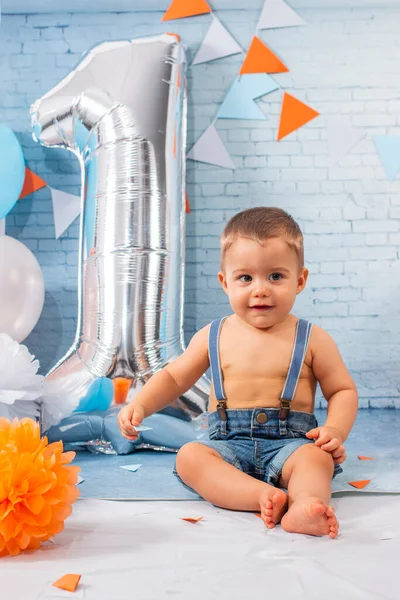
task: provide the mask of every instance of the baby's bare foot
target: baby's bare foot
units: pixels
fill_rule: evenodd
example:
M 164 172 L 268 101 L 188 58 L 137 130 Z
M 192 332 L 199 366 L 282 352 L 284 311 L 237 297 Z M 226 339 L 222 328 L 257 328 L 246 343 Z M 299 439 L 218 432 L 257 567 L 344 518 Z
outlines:
M 272 528 L 281 521 L 281 519 L 287 509 L 287 494 L 281 490 L 277 489 L 271 493 L 268 489 L 260 495 L 260 503 L 261 517 L 267 528 Z
M 337 536 L 339 525 L 332 507 L 326 504 L 320 499 L 313 497 L 295 500 L 283 518 L 281 524 L 283 529 L 292 533 L 300 533 L 318 536 L 327 535 L 334 539 Z

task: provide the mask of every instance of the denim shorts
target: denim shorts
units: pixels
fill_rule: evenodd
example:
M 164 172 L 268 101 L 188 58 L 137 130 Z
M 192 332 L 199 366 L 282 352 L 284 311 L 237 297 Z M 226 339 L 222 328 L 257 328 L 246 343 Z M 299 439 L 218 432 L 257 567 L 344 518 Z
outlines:
M 285 463 L 294 451 L 306 444 L 313 444 L 314 440 L 306 439 L 305 434 L 312 429 L 318 426 L 317 420 L 313 414 L 291 410 L 288 417 L 286 426 L 287 434 L 281 435 L 279 424 L 279 409 L 254 408 L 254 409 L 226 409 L 227 418 L 225 422 L 221 420 L 217 412 L 213 412 L 208 415 L 208 428 L 209 440 L 196 440 L 196 442 L 216 450 L 225 461 L 247 474 L 272 485 L 277 486 Z M 335 463 L 333 477 L 342 472 L 342 468 Z M 175 468 L 174 473 L 182 481 L 177 473 Z

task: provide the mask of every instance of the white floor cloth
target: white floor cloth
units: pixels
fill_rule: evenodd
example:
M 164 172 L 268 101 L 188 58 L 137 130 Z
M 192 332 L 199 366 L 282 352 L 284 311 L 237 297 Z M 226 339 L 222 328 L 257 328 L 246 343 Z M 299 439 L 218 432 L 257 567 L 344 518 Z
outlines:
M 399 568 L 400 546 L 400 495 L 372 495 L 333 497 L 332 502 L 342 526 L 337 540 L 288 534 L 279 527 L 268 531 L 261 520 L 251 513 L 240 513 L 221 510 L 201 501 L 143 501 L 125 502 L 93 500 L 80 500 L 75 504 L 73 515 L 67 520 L 65 531 L 39 551 L 0 559 L 0 600 L 39 600 L 72 598 L 88 600 L 161 600 L 169 598 L 187 600 L 242 600 L 251 599 L 302 600 L 398 600 L 400 596 Z M 65 592 L 52 587 L 51 583 L 66 573 L 79 573 L 83 577 L 75 593 Z M 194 525 L 179 518 L 204 516 L 204 520 Z

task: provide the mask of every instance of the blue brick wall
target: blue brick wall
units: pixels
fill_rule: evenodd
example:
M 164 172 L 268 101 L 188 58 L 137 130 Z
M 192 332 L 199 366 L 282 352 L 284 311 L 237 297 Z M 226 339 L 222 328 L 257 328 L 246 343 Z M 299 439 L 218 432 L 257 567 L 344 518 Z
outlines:
M 280 110 L 281 91 L 264 97 L 259 104 L 270 119 L 264 122 L 218 120 L 217 128 L 237 166 L 235 171 L 189 162 L 187 180 L 192 213 L 187 218 L 187 256 L 185 303 L 185 339 L 213 318 L 228 312 L 228 304 L 216 278 L 219 260 L 218 239 L 226 220 L 243 208 L 259 205 L 278 205 L 291 212 L 305 232 L 306 258 L 311 274 L 308 287 L 297 301 L 296 312 L 327 329 L 336 340 L 358 384 L 363 406 L 400 406 L 398 357 L 400 349 L 399 289 L 400 285 L 400 180 L 387 182 L 372 143 L 372 134 L 400 133 L 400 58 L 398 36 L 400 9 L 338 9 L 300 11 L 309 24 L 305 27 L 262 32 L 262 37 L 290 67 L 290 73 L 275 76 L 281 86 L 318 110 L 322 116 L 279 143 L 275 142 Z M 31 103 L 62 79 L 79 59 L 83 51 L 104 40 L 131 38 L 175 30 L 195 53 L 210 24 L 209 15 L 161 25 L 161 12 L 116 14 L 4 15 L 0 35 L 0 120 L 15 130 L 22 144 L 28 165 L 52 186 L 78 195 L 80 182 L 79 167 L 74 156 L 64 151 L 42 149 L 31 140 L 29 110 Z M 25 343 L 40 359 L 44 373 L 72 344 L 76 326 L 76 301 L 78 226 L 74 224 L 60 239 L 55 241 L 50 191 L 47 187 L 20 202 L 7 218 L 7 233 L 21 240 L 35 253 L 43 269 L 46 286 L 46 301 L 41 320 Z M 235 56 L 189 70 L 188 142 L 190 146 L 214 119 L 218 106 L 238 71 L 242 57 Z M 369 135 L 337 166 L 328 168 L 325 117 L 338 113 L 349 115 L 354 125 L 366 127 Z M 216 13 L 240 43 L 247 49 L 259 15 L 257 11 L 230 10 Z M 241 6 L 240 0 L 232 0 L 232 8 Z

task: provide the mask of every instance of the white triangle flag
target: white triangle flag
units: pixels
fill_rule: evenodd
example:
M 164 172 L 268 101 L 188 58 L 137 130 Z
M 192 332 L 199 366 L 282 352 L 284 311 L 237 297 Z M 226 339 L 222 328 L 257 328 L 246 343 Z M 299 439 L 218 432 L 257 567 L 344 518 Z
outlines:
M 328 154 L 328 164 L 332 166 L 339 162 L 345 155 L 349 153 L 356 144 L 366 135 L 367 131 L 359 128 L 355 129 L 352 125 L 349 117 L 343 116 L 336 116 L 328 119 L 327 124 Z
M 4 218 L 0 220 L 0 235 L 5 235 L 5 230 L 6 222 L 5 218 Z
M 305 25 L 307 23 L 283 0 L 266 0 L 257 26 L 257 30 Z
M 77 217 L 80 215 L 81 203 L 80 197 L 58 190 L 50 188 L 52 197 L 54 221 L 56 238 L 57 239 L 61 236 Z
M 193 160 L 231 169 L 236 169 L 235 165 L 232 159 L 222 141 L 213 123 L 202 135 L 191 149 L 186 158 Z
M 213 21 L 192 63 L 194 65 L 210 61 L 216 60 L 221 58 L 239 53 L 243 53 L 242 49 L 236 41 L 217 18 L 213 14 Z

